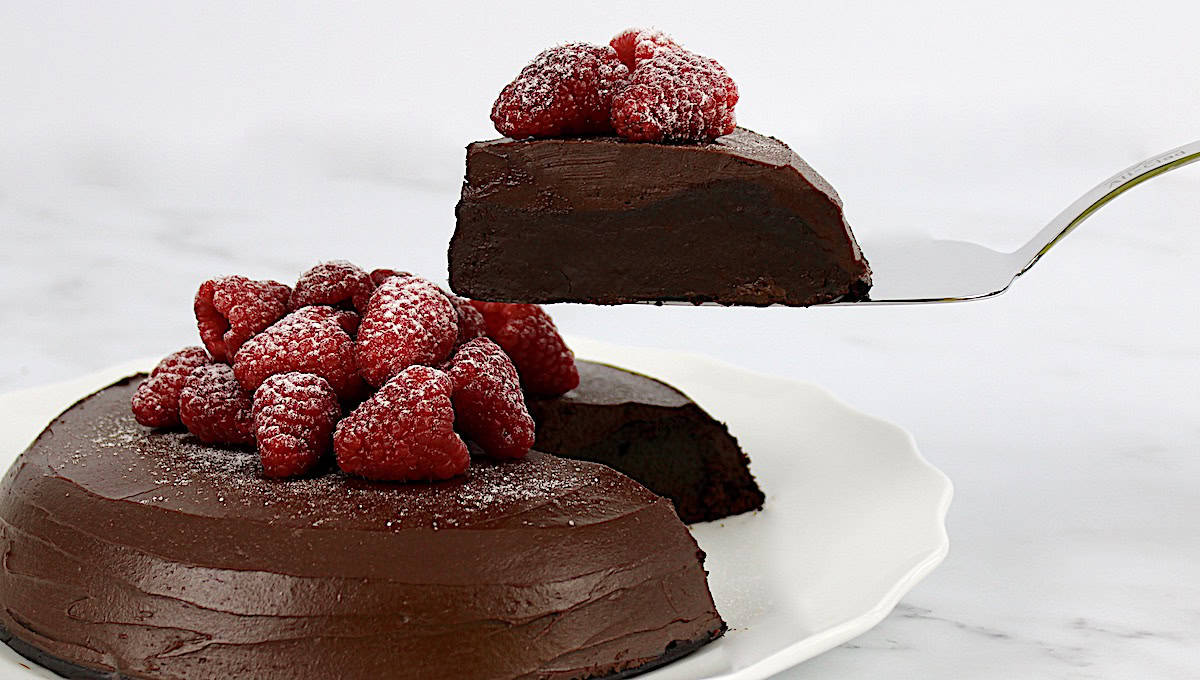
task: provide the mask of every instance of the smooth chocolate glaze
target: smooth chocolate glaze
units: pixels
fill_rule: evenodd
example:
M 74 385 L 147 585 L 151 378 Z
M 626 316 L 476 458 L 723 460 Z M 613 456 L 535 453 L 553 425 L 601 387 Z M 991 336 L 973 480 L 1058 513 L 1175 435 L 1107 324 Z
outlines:
M 710 144 L 674 145 L 626 142 L 611 136 L 477 142 L 468 146 L 466 178 L 457 210 L 457 227 L 449 248 L 449 283 L 456 293 L 475 299 L 534 303 L 575 302 L 611 304 L 645 301 L 714 302 L 731 305 L 805 305 L 865 298 L 870 285 L 870 270 L 843 216 L 841 200 L 831 186 L 781 141 L 740 128 Z
M 565 457 L 602 463 L 635 478 L 655 493 L 672 499 L 683 522 L 707 521 L 762 508 L 764 497 L 749 470 L 749 460 L 725 427 L 679 390 L 656 379 L 609 365 L 579 360 L 580 386 L 566 394 L 555 398 L 527 398 L 528 407 L 537 424 L 537 449 Z
M 433 484 L 376 484 L 331 471 L 309 479 L 276 481 L 261 478 L 254 452 L 207 447 L 183 433 L 146 430 L 134 422 L 127 405 L 139 379 L 127 379 L 81 401 L 52 422 L 9 471 L 0 486 L 0 629 L 14 649 L 71 677 L 177 678 L 584 678 L 627 675 L 663 663 L 720 635 L 724 629 L 707 588 L 701 553 L 669 502 L 608 467 L 536 453 L 509 464 L 476 459 L 467 477 Z

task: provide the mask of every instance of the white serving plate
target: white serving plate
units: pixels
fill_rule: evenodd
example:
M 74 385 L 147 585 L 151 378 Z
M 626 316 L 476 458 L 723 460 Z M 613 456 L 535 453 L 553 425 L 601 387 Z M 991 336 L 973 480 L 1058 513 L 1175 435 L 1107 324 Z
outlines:
M 752 459 L 752 469 L 768 497 L 764 511 L 692 526 L 695 537 L 708 556 L 709 582 L 717 607 L 731 628 L 724 638 L 683 659 L 640 677 L 650 680 L 754 680 L 769 677 L 864 633 L 885 617 L 903 596 L 946 557 L 949 545 L 944 522 L 953 491 L 949 479 L 921 457 L 911 436 L 900 427 L 854 410 L 815 385 L 752 373 L 699 355 L 614 345 L 580 338 L 569 339 L 580 357 L 603 361 L 653 375 L 679 387 L 729 427 Z M 154 360 L 138 360 L 75 380 L 0 396 L 0 462 L 5 468 L 52 418 L 76 400 L 118 378 L 153 366 Z M 56 677 L 21 658 L 0 644 L 0 677 L 13 680 Z

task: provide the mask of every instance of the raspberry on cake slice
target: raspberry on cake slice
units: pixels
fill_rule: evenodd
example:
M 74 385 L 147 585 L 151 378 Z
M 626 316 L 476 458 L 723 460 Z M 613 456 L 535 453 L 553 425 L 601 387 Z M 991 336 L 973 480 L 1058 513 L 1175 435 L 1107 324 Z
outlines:
M 491 116 L 497 130 L 511 138 L 547 137 L 611 132 L 610 111 L 613 96 L 624 88 L 630 72 L 612 47 L 580 43 L 571 43 L 548 49 L 540 53 L 501 92 L 494 103 Z
M 650 58 L 659 49 L 682 49 L 671 37 L 661 31 L 636 28 L 630 28 L 620 33 L 610 41 L 610 46 L 614 48 L 621 60 L 632 72 L 641 61 Z
M 733 132 L 736 127 L 734 109 L 739 97 L 737 86 L 721 65 L 714 60 L 680 48 L 656 49 L 640 60 L 630 76 L 629 85 L 613 98 L 611 113 L 613 126 L 618 135 L 629 140 L 648 142 L 710 141 Z

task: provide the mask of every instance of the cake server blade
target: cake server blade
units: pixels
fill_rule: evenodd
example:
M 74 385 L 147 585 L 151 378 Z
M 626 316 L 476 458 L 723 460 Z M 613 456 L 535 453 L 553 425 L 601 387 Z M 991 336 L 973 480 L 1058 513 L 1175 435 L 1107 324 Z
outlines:
M 828 303 L 837 305 L 910 304 L 972 301 L 995 296 L 1006 291 L 1016 279 L 1029 270 L 1049 251 L 1085 220 L 1119 195 L 1152 178 L 1200 160 L 1200 140 L 1165 152 L 1133 165 L 1110 177 L 1086 193 L 1060 213 L 1024 245 L 1012 252 L 1000 252 L 974 243 L 950 240 L 862 241 L 862 248 L 872 267 L 873 285 L 866 301 Z

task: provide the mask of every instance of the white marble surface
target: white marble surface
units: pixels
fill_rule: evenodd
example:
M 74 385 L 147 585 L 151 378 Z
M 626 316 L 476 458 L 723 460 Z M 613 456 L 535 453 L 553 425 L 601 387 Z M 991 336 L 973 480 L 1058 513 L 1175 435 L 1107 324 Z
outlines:
M 1197 11 L 1184 2 L 1142 3 L 1133 14 L 1117 3 L 1006 3 L 1002 9 L 917 2 L 886 12 L 867 3 L 831 8 L 747 8 L 739 21 L 715 21 L 716 3 L 689 3 L 690 11 L 620 2 L 553 15 L 551 2 L 504 12 L 482 7 L 296 6 L 142 3 L 71 5 L 0 3 L 0 233 L 0 391 L 40 384 L 192 342 L 190 300 L 199 279 L 233 271 L 285 280 L 317 260 L 338 257 L 443 276 L 464 142 L 489 135 L 485 111 L 499 86 L 540 46 L 567 39 L 599 39 L 629 23 L 654 23 L 724 60 L 743 87 L 742 122 L 785 138 L 838 186 L 862 239 L 905 231 L 1014 247 L 1086 188 L 1127 164 L 1200 136 L 1200 64 L 1193 56 Z M 787 678 L 1178 678 L 1200 676 L 1200 320 L 1200 166 L 1155 180 L 1101 211 L 1002 298 L 977 303 L 927 307 L 746 310 L 564 306 L 552 310 L 565 330 L 602 339 L 701 351 L 740 365 L 820 383 L 859 408 L 901 423 L 956 484 L 950 559 L 874 631 L 783 676 Z

